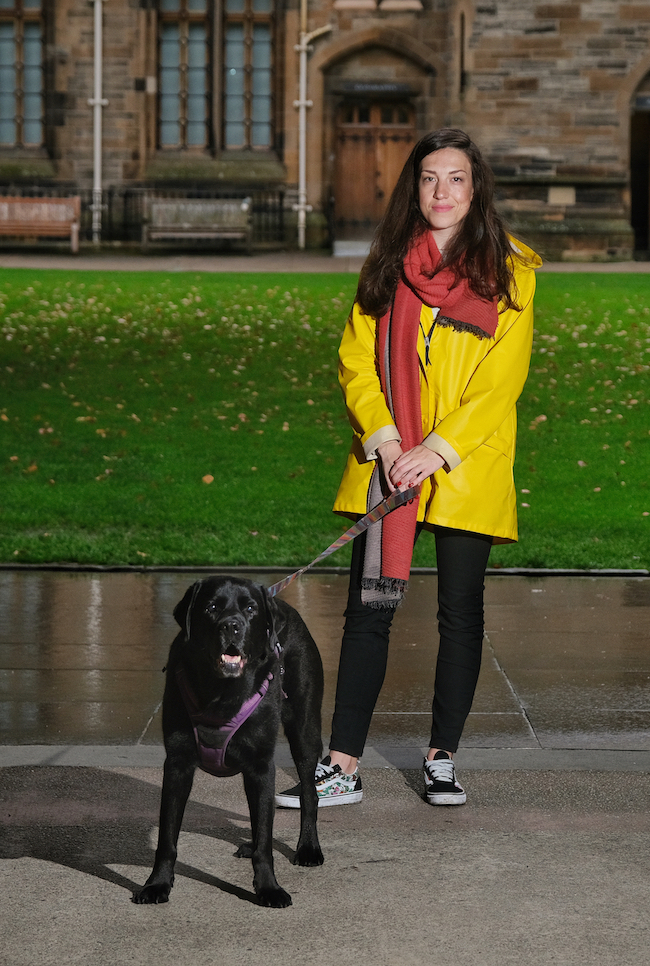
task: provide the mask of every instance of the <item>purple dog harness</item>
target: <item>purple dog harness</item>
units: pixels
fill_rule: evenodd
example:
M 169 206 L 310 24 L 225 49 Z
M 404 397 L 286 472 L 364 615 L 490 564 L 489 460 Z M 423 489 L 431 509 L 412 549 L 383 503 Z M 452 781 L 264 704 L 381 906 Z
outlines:
M 257 708 L 266 694 L 274 675 L 270 672 L 257 692 L 246 700 L 235 716 L 228 721 L 218 718 L 207 709 L 202 710 L 194 692 L 189 683 L 181 664 L 176 670 L 176 679 L 193 727 L 199 758 L 199 765 L 202 770 L 217 777 L 229 777 L 239 774 L 239 769 L 230 768 L 224 764 L 228 745 L 232 737 Z

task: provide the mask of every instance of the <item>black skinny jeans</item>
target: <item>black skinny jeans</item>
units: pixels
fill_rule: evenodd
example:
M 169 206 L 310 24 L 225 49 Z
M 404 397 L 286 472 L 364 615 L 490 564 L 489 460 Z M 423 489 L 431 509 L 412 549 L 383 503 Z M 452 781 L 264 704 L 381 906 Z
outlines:
M 473 699 L 480 669 L 484 626 L 483 597 L 485 572 L 492 542 L 491 536 L 443 527 L 435 527 L 438 577 L 438 622 L 440 637 L 432 710 L 433 716 L 430 746 L 452 752 L 456 751 Z M 361 581 L 366 537 L 362 533 L 353 545 L 348 603 L 341 649 L 330 749 L 359 758 L 362 754 L 375 705 L 384 681 L 388 656 L 389 634 L 394 614 L 394 609 L 373 609 L 361 602 Z

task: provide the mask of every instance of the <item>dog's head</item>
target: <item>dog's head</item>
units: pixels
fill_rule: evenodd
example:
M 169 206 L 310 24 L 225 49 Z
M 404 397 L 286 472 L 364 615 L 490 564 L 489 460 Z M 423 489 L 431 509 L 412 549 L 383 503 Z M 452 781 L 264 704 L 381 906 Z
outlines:
M 241 578 L 213 576 L 199 581 L 189 587 L 185 595 L 174 610 L 174 617 L 184 632 L 187 647 L 218 676 L 224 678 L 239 678 L 248 665 L 257 665 L 271 655 L 278 640 L 281 620 L 276 602 L 262 585 Z

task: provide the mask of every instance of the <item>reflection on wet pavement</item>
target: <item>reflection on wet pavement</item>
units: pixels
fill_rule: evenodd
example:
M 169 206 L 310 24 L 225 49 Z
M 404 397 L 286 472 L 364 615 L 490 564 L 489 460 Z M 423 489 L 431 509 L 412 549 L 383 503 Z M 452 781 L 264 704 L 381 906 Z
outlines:
M 488 576 L 486 586 L 486 646 L 477 695 L 462 743 L 467 747 L 485 748 L 610 749 L 650 750 L 650 577 L 540 577 Z M 158 744 L 161 740 L 159 713 L 167 651 L 176 631 L 172 610 L 196 575 L 185 573 L 99 573 L 34 571 L 0 572 L 0 745 L 113 745 Z M 405 603 L 394 622 L 387 678 L 373 720 L 369 743 L 426 746 L 436 654 L 436 576 L 415 574 Z M 302 614 L 320 648 L 325 669 L 324 733 L 329 729 L 347 585 L 345 574 L 305 574 L 282 594 Z M 248 575 L 268 585 L 285 575 L 280 572 Z

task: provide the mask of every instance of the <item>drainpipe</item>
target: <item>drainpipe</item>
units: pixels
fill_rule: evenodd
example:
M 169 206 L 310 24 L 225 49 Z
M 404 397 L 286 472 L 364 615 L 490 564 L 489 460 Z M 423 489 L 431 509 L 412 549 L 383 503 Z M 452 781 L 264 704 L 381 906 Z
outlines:
M 317 29 L 308 34 L 306 30 L 307 26 L 307 0 L 301 0 L 300 15 L 300 43 L 293 48 L 299 53 L 299 98 L 293 105 L 299 110 L 298 153 L 299 181 L 298 188 L 298 203 L 294 208 L 298 213 L 298 248 L 304 250 L 305 244 L 306 212 L 312 210 L 310 205 L 307 205 L 306 176 L 306 114 L 307 108 L 312 106 L 313 102 L 307 99 L 307 54 L 312 50 L 311 43 L 315 38 L 332 30 L 331 24 Z
M 103 16 L 102 5 L 103 0 L 91 0 L 94 4 L 94 97 L 88 100 L 88 104 L 93 107 L 93 190 L 91 210 L 92 214 L 92 229 L 93 243 L 98 245 L 101 240 L 102 188 L 102 107 L 106 106 L 109 102 L 102 97 L 103 54 L 102 29 Z

